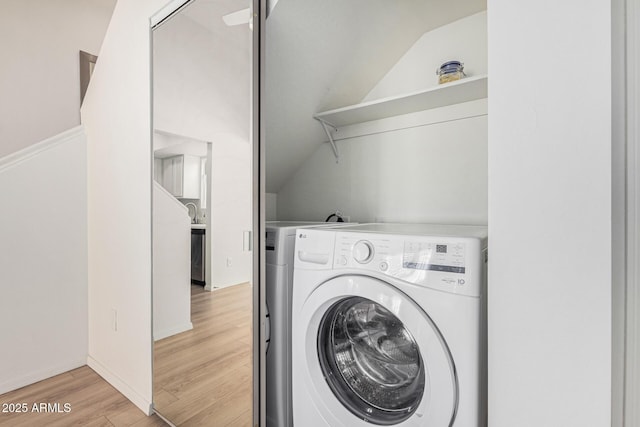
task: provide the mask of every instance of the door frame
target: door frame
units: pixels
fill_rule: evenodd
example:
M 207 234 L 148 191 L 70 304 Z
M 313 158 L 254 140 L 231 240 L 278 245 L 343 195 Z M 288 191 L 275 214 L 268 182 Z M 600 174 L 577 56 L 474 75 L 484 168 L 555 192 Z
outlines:
M 626 120 L 625 124 L 627 153 L 627 173 L 626 204 L 627 208 L 626 235 L 627 267 L 626 272 L 626 312 L 624 376 L 623 423 L 625 427 L 637 426 L 640 422 L 640 369 L 637 362 L 640 357 L 640 237 L 640 195 L 640 133 L 640 75 L 640 6 L 634 1 L 628 1 L 624 3 L 626 38 L 625 42 L 626 64 L 625 94 Z
M 253 233 L 252 238 L 253 258 L 252 267 L 253 315 L 252 319 L 253 341 L 253 423 L 254 427 L 266 426 L 266 301 L 265 268 L 266 264 L 265 249 L 266 218 L 265 201 L 266 183 L 265 164 L 265 122 L 262 115 L 265 110 L 264 105 L 265 75 L 265 26 L 267 10 L 267 0 L 251 0 L 252 40 L 252 50 L 251 91 L 252 95 L 251 114 L 252 166 Z
M 628 197 L 628 151 L 625 128 L 626 124 L 625 113 L 626 109 L 625 54 L 625 0 L 612 0 L 611 7 L 611 176 L 611 334 L 611 427 L 624 427 L 625 373 L 625 347 L 626 303 L 628 238 L 627 233 L 631 228 L 627 221 L 626 201 Z
M 640 172 L 640 77 L 640 7 L 637 2 L 626 0 L 612 0 L 612 55 L 611 59 L 612 95 L 612 286 L 612 353 L 611 426 L 616 427 L 634 427 L 640 424 L 640 368 L 636 362 L 640 357 L 640 245 Z

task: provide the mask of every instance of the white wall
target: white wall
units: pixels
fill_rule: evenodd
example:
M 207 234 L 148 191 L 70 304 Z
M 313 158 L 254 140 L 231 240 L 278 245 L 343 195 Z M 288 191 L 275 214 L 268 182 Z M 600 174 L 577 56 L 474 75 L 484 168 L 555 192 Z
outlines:
M 277 193 L 265 193 L 265 213 L 267 221 L 273 221 L 277 220 Z
M 183 154 L 200 157 L 206 157 L 207 153 L 207 143 L 204 141 L 194 139 L 182 136 L 159 131 L 155 131 L 153 135 L 154 152 L 154 156 L 159 158 L 170 157 L 174 155 L 178 155 Z
M 154 341 L 194 328 L 191 322 L 191 248 L 191 229 L 186 207 L 156 182 L 154 182 L 153 197 L 153 328 Z
M 0 335 L 2 343 L 2 362 L 0 366 L 0 394 L 41 380 L 85 364 L 87 355 L 87 233 L 86 140 L 83 129 L 79 127 L 29 148 L 0 161 L 0 250 Z
M 120 0 L 117 4 L 100 53 L 100 57 L 82 108 L 82 120 L 86 128 L 88 139 L 88 183 L 89 365 L 96 370 L 143 411 L 149 412 L 152 392 L 151 277 L 151 151 L 150 108 L 149 17 L 165 4 L 166 0 Z M 117 332 L 112 329 L 112 310 L 117 310 Z
M 209 179 L 211 191 L 207 212 L 211 212 L 207 230 L 211 244 L 207 288 L 228 286 L 249 281 L 251 273 L 251 253 L 243 248 L 243 232 L 252 229 L 251 214 L 251 148 L 249 142 L 249 88 L 250 78 L 249 31 L 247 26 L 227 27 L 221 19 L 213 21 L 207 29 L 187 16 L 197 12 L 198 2 L 188 7 L 184 14 L 177 15 L 154 31 L 154 127 L 166 132 L 212 142 L 212 172 Z
M 354 221 L 386 221 L 487 224 L 487 108 L 486 99 L 409 115 L 341 128 L 338 134 L 348 138 L 337 142 L 341 160 L 336 162 L 329 144 L 322 145 L 285 184 L 277 194 L 277 220 L 323 220 L 337 209 Z M 480 13 L 424 34 L 370 93 L 367 98 L 398 95 L 407 91 L 427 88 L 436 84 L 435 68 L 443 61 L 441 51 L 456 52 L 455 58 L 464 60 L 476 75 L 486 72 L 486 13 Z M 403 129 L 386 132 L 380 131 L 399 122 L 407 123 Z
M 522 2 L 491 0 L 488 5 L 490 78 L 489 85 L 489 319 L 489 423 L 492 427 L 587 426 L 609 426 L 611 415 L 611 64 L 611 1 Z M 562 79 L 552 64 L 579 64 L 577 71 Z
M 252 258 L 251 253 L 244 245 L 244 237 L 243 232 L 252 230 L 251 166 L 246 164 L 251 155 L 251 145 L 239 139 L 229 139 L 224 141 L 214 141 L 212 145 L 211 186 L 211 194 L 208 212 L 211 226 L 207 229 L 207 233 L 211 233 L 211 281 L 207 283 L 207 287 L 212 286 L 217 288 L 251 281 L 252 266 Z
M 4 101 L 0 104 L 0 158 L 11 153 L 80 124 L 80 106 L 79 49 L 94 54 L 98 54 L 116 0 L 3 0 L 0 18 L 0 40 L 3 40 L 2 63 L 0 70 L 0 92 Z
M 227 27 L 220 18 L 219 26 L 212 25 L 208 30 L 182 13 L 175 16 L 154 31 L 154 127 L 160 130 L 205 141 L 220 140 L 230 134 L 248 141 L 249 129 L 249 39 L 250 33 L 247 26 Z M 188 8 L 198 7 L 197 3 Z
M 464 63 L 465 74 L 470 77 L 487 74 L 487 12 L 483 11 L 428 32 L 424 33 L 398 62 L 365 97 L 363 101 L 368 101 L 426 89 L 438 85 L 438 78 L 435 71 L 444 63 L 453 60 L 458 60 Z
M 359 137 L 338 142 L 340 160 L 337 164 L 329 144 L 325 144 L 308 159 L 278 194 L 277 214 L 278 220 L 307 220 L 322 221 L 331 213 L 338 209 L 352 221 L 415 222 L 487 224 L 487 117 L 482 115 L 472 118 Z M 470 109 L 486 114 L 486 101 L 478 101 L 466 105 L 447 108 L 447 116 L 454 117 L 459 110 Z

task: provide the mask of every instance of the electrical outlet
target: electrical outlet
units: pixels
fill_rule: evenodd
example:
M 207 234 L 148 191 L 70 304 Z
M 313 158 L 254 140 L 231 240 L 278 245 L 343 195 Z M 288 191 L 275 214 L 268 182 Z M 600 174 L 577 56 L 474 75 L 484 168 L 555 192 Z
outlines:
M 226 261 L 226 265 L 227 267 L 231 267 L 232 265 L 232 259 L 231 257 L 227 257 Z
M 113 331 L 117 331 L 117 311 L 116 309 L 112 309 L 111 312 L 111 326 Z

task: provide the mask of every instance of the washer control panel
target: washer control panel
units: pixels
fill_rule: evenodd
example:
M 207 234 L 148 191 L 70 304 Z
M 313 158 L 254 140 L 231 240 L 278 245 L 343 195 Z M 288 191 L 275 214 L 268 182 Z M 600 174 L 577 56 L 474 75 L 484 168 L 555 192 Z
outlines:
M 335 247 L 333 253 L 333 269 L 364 270 L 399 279 L 418 285 L 431 287 L 451 292 L 474 295 L 479 291 L 474 283 L 479 284 L 482 270 L 482 250 L 479 239 L 452 237 L 422 236 L 404 236 L 348 232 L 335 232 Z
M 373 258 L 375 251 L 374 245 L 370 242 L 366 240 L 360 240 L 353 245 L 352 252 L 353 259 L 357 262 L 361 264 L 365 264 L 370 262 Z
M 439 271 L 453 273 L 465 273 L 465 243 L 431 242 L 408 241 L 404 243 L 403 254 L 403 267 L 410 269 Z

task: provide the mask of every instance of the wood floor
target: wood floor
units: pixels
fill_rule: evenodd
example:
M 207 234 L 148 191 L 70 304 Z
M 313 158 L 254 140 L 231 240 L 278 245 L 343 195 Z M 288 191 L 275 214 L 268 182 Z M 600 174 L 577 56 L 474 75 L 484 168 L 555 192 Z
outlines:
M 252 425 L 252 336 L 251 331 L 252 309 L 251 287 L 248 283 L 206 292 L 199 286 L 192 286 L 192 317 L 193 329 L 156 342 L 154 350 L 154 390 L 156 410 L 176 425 L 188 427 L 197 426 L 231 426 L 246 427 Z
M 192 286 L 192 321 L 195 329 L 157 342 L 154 354 L 155 391 L 157 411 L 180 426 L 233 426 L 246 427 L 252 425 L 252 378 L 251 289 L 249 284 L 243 284 L 206 293 L 201 287 Z M 167 425 L 157 416 L 147 416 L 90 368 L 85 366 L 11 392 L 0 395 L 0 427 L 66 427 L 71 426 L 94 427 L 158 427 Z M 70 412 L 33 412 L 33 404 L 59 404 L 59 410 L 64 411 L 64 403 L 70 404 Z M 27 403 L 28 413 L 2 413 L 2 404 Z
M 156 416 L 147 417 L 144 413 L 92 370 L 85 366 L 0 396 L 0 427 L 65 427 L 72 426 L 95 427 L 166 427 L 165 423 Z M 59 404 L 59 409 L 54 407 L 50 409 L 64 411 L 65 402 L 70 405 L 70 412 L 33 412 L 33 404 L 37 406 L 42 403 Z M 13 409 L 9 407 L 3 408 L 4 404 L 27 404 L 28 413 L 3 413 L 1 409 Z

